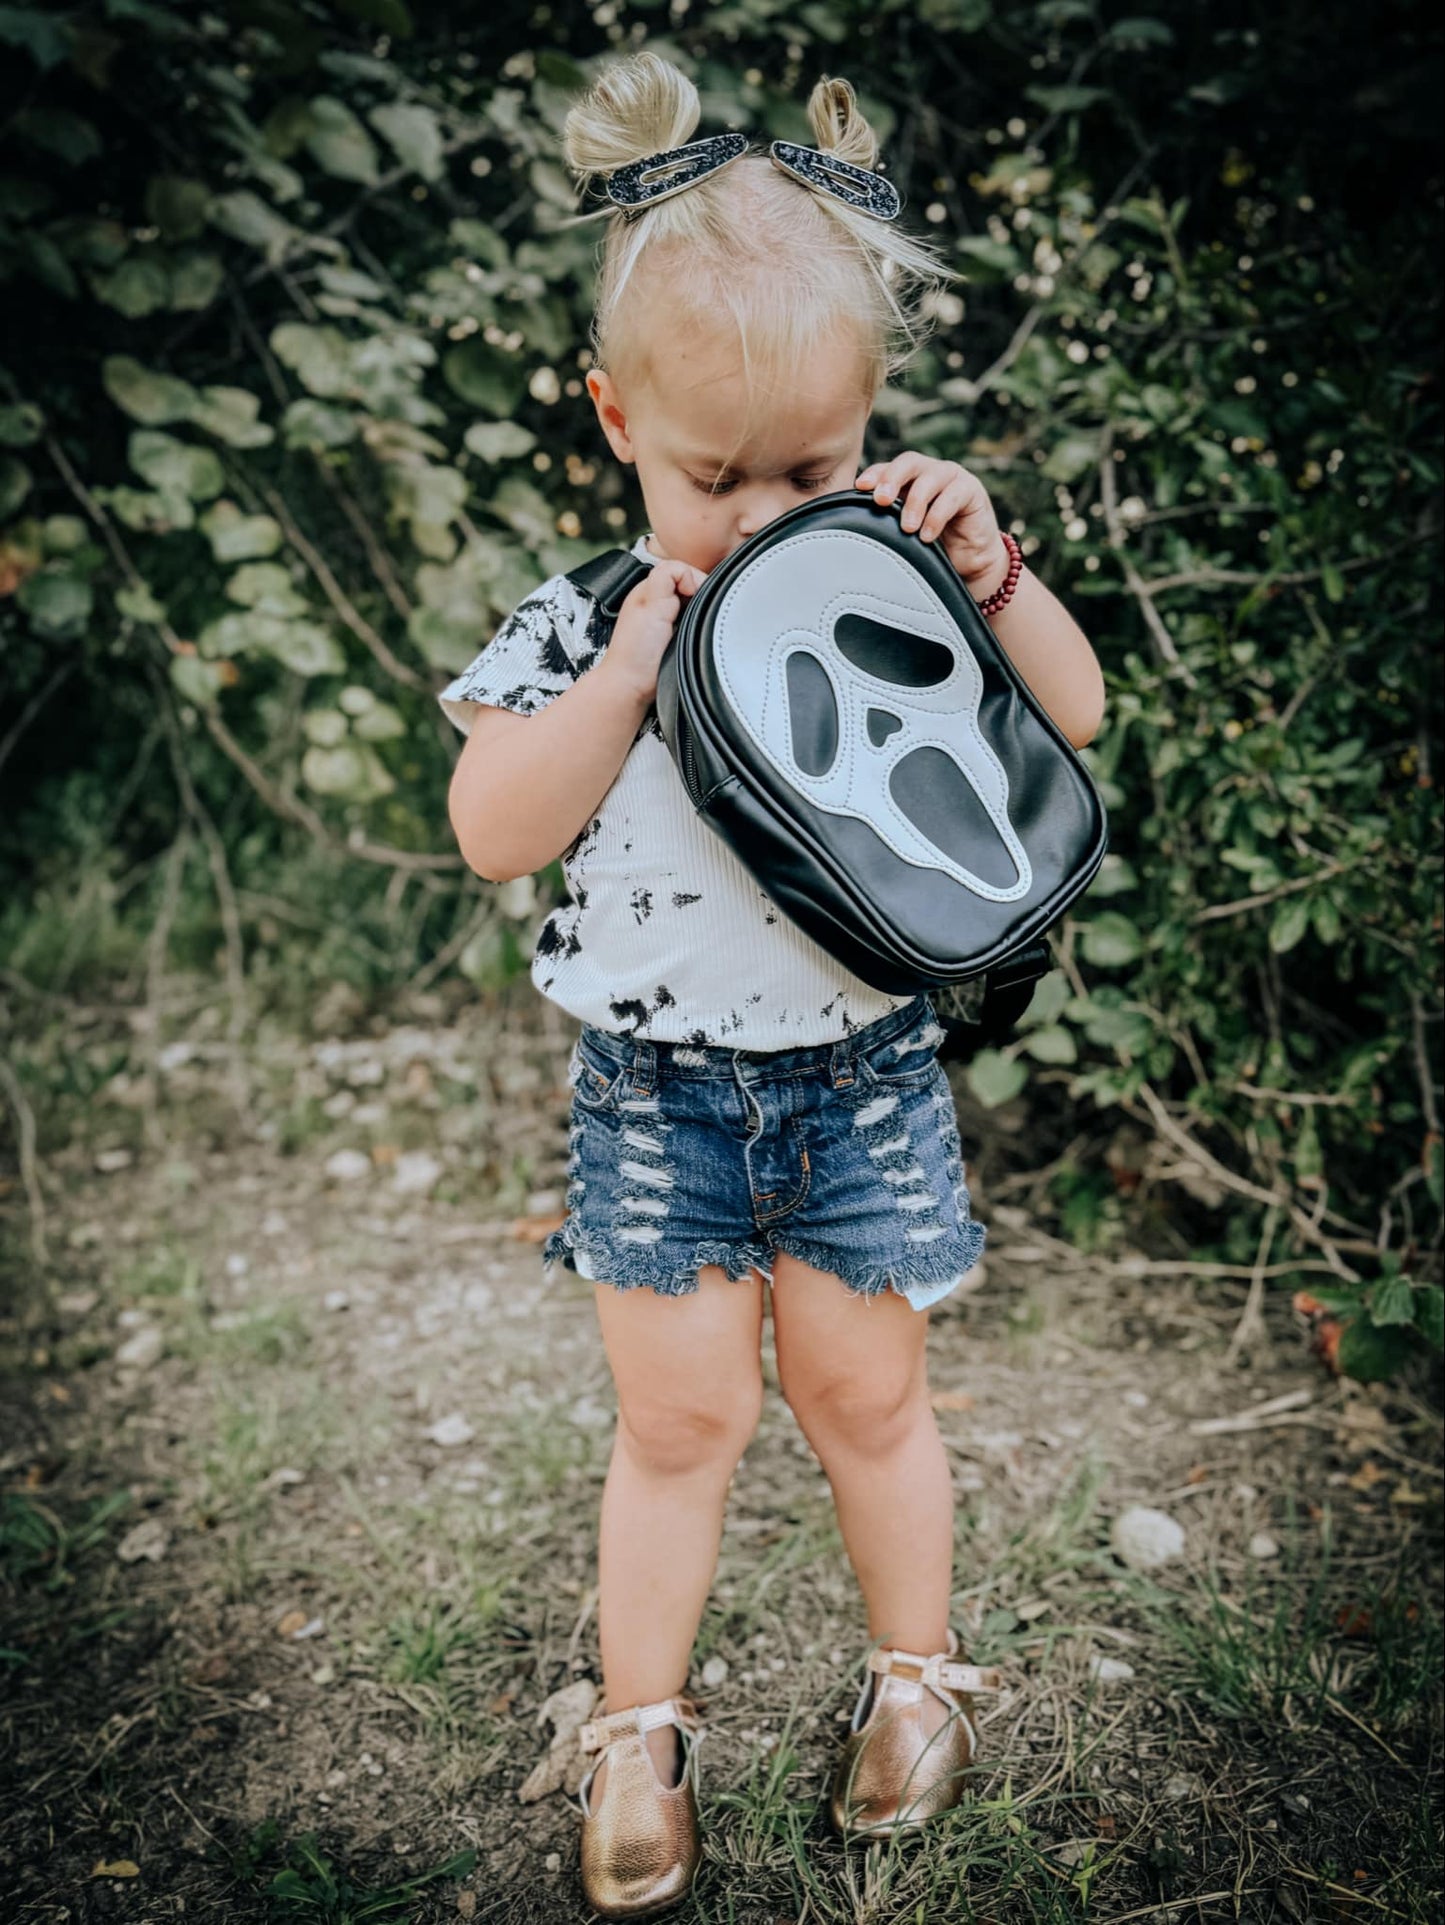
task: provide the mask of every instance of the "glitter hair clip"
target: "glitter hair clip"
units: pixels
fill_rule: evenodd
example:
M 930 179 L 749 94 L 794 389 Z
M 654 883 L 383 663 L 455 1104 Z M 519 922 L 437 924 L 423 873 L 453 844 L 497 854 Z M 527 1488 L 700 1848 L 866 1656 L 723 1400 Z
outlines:
M 896 220 L 901 208 L 900 196 L 893 184 L 876 173 L 845 161 L 830 151 L 811 148 L 780 140 L 771 142 L 770 154 L 775 165 L 803 183 L 859 211 L 884 221 Z
M 694 140 L 681 147 L 642 158 L 619 169 L 606 178 L 605 187 L 609 200 L 629 214 L 689 187 L 740 157 L 748 147 L 747 137 L 740 133 L 728 133 Z

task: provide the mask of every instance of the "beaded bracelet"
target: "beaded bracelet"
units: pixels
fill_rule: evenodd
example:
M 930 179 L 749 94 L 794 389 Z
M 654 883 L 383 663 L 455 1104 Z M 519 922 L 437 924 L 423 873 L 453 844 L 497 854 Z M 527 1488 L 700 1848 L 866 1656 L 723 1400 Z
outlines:
M 1023 557 L 1019 544 L 1008 531 L 999 531 L 1009 557 L 1009 567 L 1004 581 L 999 588 L 978 604 L 979 611 L 985 618 L 990 619 L 1004 608 L 1013 597 L 1023 569 Z

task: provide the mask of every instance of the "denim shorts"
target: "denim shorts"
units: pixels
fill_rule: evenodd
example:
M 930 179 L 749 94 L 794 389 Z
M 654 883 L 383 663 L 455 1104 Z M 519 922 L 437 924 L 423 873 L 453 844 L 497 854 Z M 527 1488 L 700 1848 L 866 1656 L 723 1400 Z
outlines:
M 919 1311 L 951 1292 L 983 1253 L 986 1229 L 971 1218 L 952 1091 L 936 1053 L 943 1034 L 929 998 L 922 995 L 835 1043 L 772 1052 L 649 1041 L 584 1025 L 572 1052 L 567 1217 L 543 1246 L 544 1265 L 559 1261 L 590 1280 L 672 1296 L 695 1292 L 699 1266 L 718 1265 L 735 1281 L 757 1270 L 771 1281 L 773 1253 L 782 1252 L 838 1277 L 847 1289 L 868 1299 L 890 1287 Z

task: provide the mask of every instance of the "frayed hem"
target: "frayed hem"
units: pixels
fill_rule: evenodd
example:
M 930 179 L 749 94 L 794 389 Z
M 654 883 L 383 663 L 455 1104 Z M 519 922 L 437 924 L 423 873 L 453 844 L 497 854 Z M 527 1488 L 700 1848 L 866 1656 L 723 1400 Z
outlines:
M 543 1249 L 544 1272 L 557 1262 L 589 1281 L 607 1283 L 620 1290 L 647 1287 L 663 1297 L 696 1294 L 700 1269 L 711 1266 L 721 1267 L 729 1281 L 746 1281 L 756 1269 L 770 1281 L 771 1267 L 768 1252 L 760 1243 L 699 1240 L 688 1261 L 667 1271 L 634 1252 L 621 1252 L 611 1239 L 575 1234 L 571 1217 L 548 1237 Z
M 872 1298 L 889 1289 L 908 1300 L 916 1310 L 922 1310 L 954 1291 L 983 1254 L 987 1233 L 986 1226 L 970 1219 L 962 1228 L 959 1235 L 929 1249 L 890 1264 L 853 1266 L 841 1261 L 838 1250 L 806 1238 L 778 1230 L 770 1235 L 771 1249 L 838 1276 L 844 1287 L 854 1294 Z

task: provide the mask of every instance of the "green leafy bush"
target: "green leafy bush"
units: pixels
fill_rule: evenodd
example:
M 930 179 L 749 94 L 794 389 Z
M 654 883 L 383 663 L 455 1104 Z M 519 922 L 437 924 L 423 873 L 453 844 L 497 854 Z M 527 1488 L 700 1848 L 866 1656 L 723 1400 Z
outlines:
M 951 238 L 961 282 L 937 301 L 935 338 L 878 410 L 875 452 L 910 444 L 972 466 L 1096 644 L 1111 698 L 1089 761 L 1111 810 L 1111 853 L 1093 891 L 1057 931 L 1057 960 L 1012 1044 L 969 1065 L 973 1096 L 995 1106 L 1025 1089 L 1146 1134 L 1143 1160 L 1059 1167 L 1057 1198 L 1080 1240 L 1107 1243 L 1146 1196 L 1162 1195 L 1200 1261 L 1338 1291 L 1365 1309 L 1342 1361 L 1366 1375 L 1365 1329 L 1439 1348 L 1441 904 L 1438 757 L 1439 173 L 1424 26 L 1384 35 L 1337 4 L 1238 30 L 1201 3 L 1106 23 L 1087 7 L 958 0 L 788 8 L 756 1 L 706 9 L 556 7 L 544 29 L 522 8 L 414 20 L 404 7 L 270 8 L 254 19 L 175 8 L 0 12 L 18 87 L 0 193 L 0 277 L 15 325 L 0 378 L 0 627 L 13 803 L 0 826 L 0 951 L 59 986 L 105 972 L 157 909 L 177 833 L 222 856 L 256 981 L 279 901 L 324 909 L 330 934 L 295 962 L 379 987 L 446 956 L 484 985 L 526 965 L 534 892 L 478 890 L 450 844 L 444 794 L 454 744 L 433 692 L 534 583 L 641 526 L 581 390 L 595 229 L 563 226 L 574 205 L 555 142 L 570 93 L 607 49 L 646 36 L 695 72 L 710 124 L 806 138 L 800 102 L 820 71 L 852 73 L 915 219 Z M 97 911 L 94 941 L 56 920 L 79 877 Z

